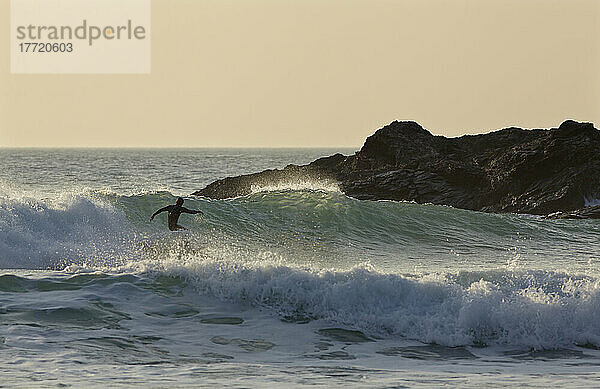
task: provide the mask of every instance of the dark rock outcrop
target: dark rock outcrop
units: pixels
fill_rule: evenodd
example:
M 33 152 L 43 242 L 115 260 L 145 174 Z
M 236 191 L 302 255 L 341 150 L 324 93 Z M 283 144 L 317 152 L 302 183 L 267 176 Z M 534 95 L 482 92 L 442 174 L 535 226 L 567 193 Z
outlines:
M 557 128 L 528 130 L 517 128 L 508 128 L 490 133 L 449 138 L 433 135 L 415 122 L 394 122 L 380 129 L 367 139 L 361 150 L 351 156 L 335 155 L 317 160 L 305 166 L 290 165 L 285 168 L 218 180 L 193 194 L 214 198 L 224 198 L 250 194 L 254 186 L 271 186 L 286 182 L 309 181 L 335 181 L 344 193 L 355 198 L 373 200 L 384 199 L 448 205 L 460 208 L 490 212 L 511 212 L 544 215 L 559 211 L 569 213 L 585 207 L 586 199 L 600 198 L 600 132 L 590 123 L 579 123 L 568 119 Z

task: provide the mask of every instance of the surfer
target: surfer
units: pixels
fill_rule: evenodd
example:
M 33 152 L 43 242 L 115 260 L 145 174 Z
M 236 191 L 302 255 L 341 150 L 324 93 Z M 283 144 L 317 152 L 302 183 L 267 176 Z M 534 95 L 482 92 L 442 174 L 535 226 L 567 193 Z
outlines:
M 158 210 L 149 218 L 151 222 L 155 216 L 163 212 L 168 211 L 168 226 L 169 230 L 174 231 L 181 230 L 185 230 L 185 228 L 177 224 L 180 213 L 199 214 L 197 213 L 203 214 L 202 211 L 196 210 L 190 210 L 183 207 L 184 199 L 180 197 L 178 197 L 175 205 L 166 206 Z

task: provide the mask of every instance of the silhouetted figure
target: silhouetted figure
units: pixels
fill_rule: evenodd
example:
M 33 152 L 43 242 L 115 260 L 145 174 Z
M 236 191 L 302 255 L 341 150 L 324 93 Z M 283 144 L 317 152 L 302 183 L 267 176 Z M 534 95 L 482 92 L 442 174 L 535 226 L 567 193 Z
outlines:
M 199 214 L 197 213 L 204 214 L 198 210 L 190 210 L 186 208 L 182 207 L 185 199 L 178 197 L 175 205 L 170 205 L 162 208 L 158 210 L 151 216 L 150 221 L 152 221 L 155 216 L 163 212 L 168 211 L 168 224 L 169 230 L 173 231 L 180 230 L 185 230 L 185 228 L 177 224 L 180 213 Z

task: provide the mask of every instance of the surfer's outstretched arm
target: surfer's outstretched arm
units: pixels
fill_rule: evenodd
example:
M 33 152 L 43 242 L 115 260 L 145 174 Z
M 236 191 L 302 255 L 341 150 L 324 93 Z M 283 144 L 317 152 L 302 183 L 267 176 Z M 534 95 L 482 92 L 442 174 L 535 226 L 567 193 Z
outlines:
M 197 213 L 203 214 L 203 212 L 199 210 L 192 210 L 185 208 L 182 207 L 181 211 L 184 213 L 195 214 L 199 214 Z
M 152 221 L 155 216 L 161 213 L 169 210 L 169 205 L 158 210 L 150 217 L 150 221 Z

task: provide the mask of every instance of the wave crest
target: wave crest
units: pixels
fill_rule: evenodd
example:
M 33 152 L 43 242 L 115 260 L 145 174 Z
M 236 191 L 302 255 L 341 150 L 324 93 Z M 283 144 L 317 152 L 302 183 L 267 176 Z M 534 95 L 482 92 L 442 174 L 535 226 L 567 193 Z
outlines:
M 541 349 L 551 349 L 575 345 L 589 345 L 600 346 L 600 281 L 589 277 L 576 277 L 563 273 L 540 271 L 512 271 L 504 270 L 481 272 L 437 274 L 414 276 L 380 273 L 367 264 L 346 271 L 322 270 L 291 266 L 266 255 L 250 261 L 232 260 L 194 253 L 188 256 L 165 259 L 143 267 L 144 272 L 183 278 L 197 289 L 200 294 L 214 296 L 225 301 L 269 308 L 286 320 L 324 320 L 363 331 L 374 337 L 398 337 L 449 346 L 472 345 L 480 346 L 497 345 L 515 345 Z
M 251 193 L 255 194 L 263 192 L 296 191 L 317 191 L 342 193 L 337 182 L 332 181 L 320 180 L 296 179 L 298 180 L 292 180 L 280 181 L 276 183 L 267 185 L 255 184 L 251 185 Z
M 26 268 L 30 269 L 49 268 L 60 268 L 63 264 L 83 260 L 99 260 L 103 261 L 123 255 L 123 250 L 131 235 L 121 212 L 108 203 L 87 195 L 70 193 L 53 199 L 40 199 L 32 198 L 4 199 L 0 204 L 0 268 Z

